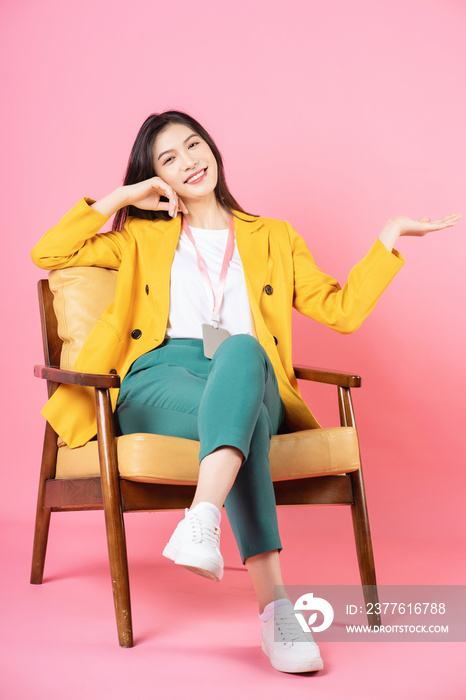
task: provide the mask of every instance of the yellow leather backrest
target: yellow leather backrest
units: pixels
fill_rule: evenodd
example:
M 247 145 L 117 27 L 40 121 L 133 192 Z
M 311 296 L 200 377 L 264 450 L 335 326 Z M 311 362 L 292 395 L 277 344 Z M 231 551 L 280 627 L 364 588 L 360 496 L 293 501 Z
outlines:
M 118 271 L 95 267 L 71 267 L 49 272 L 49 284 L 54 296 L 54 309 L 58 324 L 58 335 L 63 341 L 60 366 L 63 369 L 72 369 L 81 348 L 94 326 L 104 311 L 114 300 Z

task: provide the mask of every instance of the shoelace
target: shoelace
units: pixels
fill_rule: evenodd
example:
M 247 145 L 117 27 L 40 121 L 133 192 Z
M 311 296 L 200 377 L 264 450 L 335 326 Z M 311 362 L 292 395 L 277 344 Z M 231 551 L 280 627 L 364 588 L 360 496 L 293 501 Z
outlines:
M 195 512 L 189 512 L 189 521 L 191 526 L 192 540 L 199 543 L 203 542 L 207 542 L 218 548 L 220 533 L 220 528 L 209 523 L 205 523 Z
M 274 613 L 274 623 L 281 635 L 283 642 L 308 642 L 315 643 L 310 632 L 304 632 L 299 623 L 293 611 L 287 605 L 284 609 L 278 608 Z

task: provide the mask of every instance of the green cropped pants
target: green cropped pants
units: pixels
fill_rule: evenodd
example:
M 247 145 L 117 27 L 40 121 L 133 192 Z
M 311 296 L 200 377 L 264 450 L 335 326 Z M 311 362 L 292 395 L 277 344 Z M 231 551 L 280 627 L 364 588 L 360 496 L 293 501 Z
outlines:
M 277 433 L 284 418 L 284 408 L 279 394 L 276 377 L 268 356 L 256 339 L 249 335 L 241 334 L 232 336 L 223 342 L 211 361 L 204 356 L 202 340 L 192 339 L 167 339 L 156 349 L 143 355 L 134 362 L 122 383 L 117 405 L 118 420 L 123 434 L 143 432 L 181 437 L 200 441 L 199 461 L 221 446 L 233 446 L 245 456 L 236 479 L 225 501 L 225 507 L 243 564 L 247 558 L 266 551 L 282 549 L 278 528 L 276 505 L 269 464 L 270 437 Z

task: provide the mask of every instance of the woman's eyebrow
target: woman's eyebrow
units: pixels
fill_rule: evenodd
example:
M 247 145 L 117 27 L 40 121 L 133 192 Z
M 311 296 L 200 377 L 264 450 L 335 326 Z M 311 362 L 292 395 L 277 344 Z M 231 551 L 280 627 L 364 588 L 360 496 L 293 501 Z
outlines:
M 158 161 L 164 155 L 170 152 L 175 149 L 172 148 L 162 152 L 163 153 L 160 153 L 157 159 Z M 184 144 L 191 138 L 194 136 L 197 137 L 198 135 L 194 132 L 193 132 L 183 141 L 183 145 Z

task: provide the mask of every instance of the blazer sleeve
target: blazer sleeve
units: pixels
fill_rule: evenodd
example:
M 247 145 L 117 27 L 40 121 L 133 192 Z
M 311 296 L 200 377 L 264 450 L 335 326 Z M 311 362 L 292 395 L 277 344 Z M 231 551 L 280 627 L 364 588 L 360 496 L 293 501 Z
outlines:
M 317 265 L 303 238 L 286 222 L 291 241 L 294 278 L 294 290 L 293 305 L 301 313 L 343 334 L 351 333 L 359 327 L 375 306 L 377 301 L 405 262 L 401 254 L 394 249 L 391 253 L 379 239 L 375 241 L 366 256 L 353 267 L 345 284 L 342 288 L 337 280 L 323 272 Z
M 89 206 L 96 200 L 83 198 L 52 228 L 46 233 L 31 251 L 32 260 L 40 268 L 51 270 L 77 266 L 94 266 L 115 269 L 119 269 L 124 248 L 130 243 L 131 237 L 126 228 L 119 232 L 114 231 L 98 234 L 98 232 L 109 218 Z

